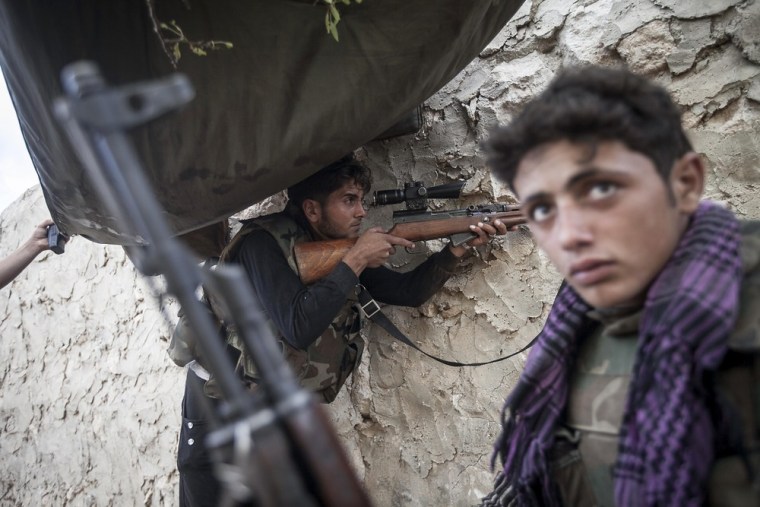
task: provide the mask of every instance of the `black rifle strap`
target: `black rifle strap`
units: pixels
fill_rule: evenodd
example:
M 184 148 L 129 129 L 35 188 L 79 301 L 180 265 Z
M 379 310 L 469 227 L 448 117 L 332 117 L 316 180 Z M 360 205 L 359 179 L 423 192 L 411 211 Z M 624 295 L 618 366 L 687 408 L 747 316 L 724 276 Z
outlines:
M 402 332 L 393 323 L 382 311 L 377 303 L 362 284 L 357 285 L 357 294 L 362 313 L 370 320 L 374 323 L 382 327 L 388 334 L 432 359 L 446 365 L 459 367 L 466 366 L 478 366 L 490 364 L 505 360 L 523 352 L 532 346 L 535 342 L 537 337 L 534 337 L 529 343 L 519 350 L 508 355 L 484 362 L 465 363 L 438 358 L 426 352 L 420 348 L 414 343 Z

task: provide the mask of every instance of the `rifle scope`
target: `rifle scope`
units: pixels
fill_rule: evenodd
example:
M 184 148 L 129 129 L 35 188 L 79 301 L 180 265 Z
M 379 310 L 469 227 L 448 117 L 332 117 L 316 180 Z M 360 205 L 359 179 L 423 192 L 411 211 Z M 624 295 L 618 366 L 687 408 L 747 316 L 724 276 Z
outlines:
M 397 189 L 383 190 L 374 192 L 372 203 L 373 206 L 393 204 L 405 202 L 410 209 L 424 209 L 426 205 L 426 199 L 431 198 L 458 198 L 465 183 L 466 182 L 462 181 L 430 187 L 425 187 L 421 181 L 417 181 L 410 183 L 405 183 L 403 189 Z

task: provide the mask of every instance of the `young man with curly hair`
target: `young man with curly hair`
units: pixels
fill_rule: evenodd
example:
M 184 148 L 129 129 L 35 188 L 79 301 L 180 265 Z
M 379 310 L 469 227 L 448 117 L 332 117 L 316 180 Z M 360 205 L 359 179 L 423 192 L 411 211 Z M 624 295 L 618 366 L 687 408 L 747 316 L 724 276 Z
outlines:
M 589 66 L 564 70 L 506 126 L 495 132 L 486 144 L 493 173 L 509 184 L 521 202 L 535 241 L 565 279 L 517 384 L 506 400 L 494 457 L 503 463 L 493 492 L 483 500 L 483 505 L 618 505 L 759 505 L 760 359 L 760 223 L 738 220 L 730 210 L 702 198 L 706 168 L 682 129 L 680 111 L 663 88 L 627 70 Z

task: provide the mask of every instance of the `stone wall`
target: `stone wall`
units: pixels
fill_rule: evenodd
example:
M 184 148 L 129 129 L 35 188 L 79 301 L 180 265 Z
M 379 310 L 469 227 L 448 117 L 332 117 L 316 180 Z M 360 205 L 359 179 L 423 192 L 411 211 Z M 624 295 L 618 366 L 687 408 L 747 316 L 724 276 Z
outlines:
M 176 505 L 177 476 L 174 465 L 183 375 L 164 354 L 176 308 L 166 301 L 166 317 L 159 312 L 148 281 L 138 276 L 120 248 L 96 245 L 79 238 L 71 243 L 62 257 L 46 252 L 9 286 L 0 290 L 1 371 L 0 382 L 0 505 Z M 412 179 L 438 185 L 464 176 L 468 181 L 462 205 L 495 198 L 509 203 L 513 197 L 488 175 L 478 144 L 494 124 L 506 122 L 524 101 L 541 90 L 561 66 L 586 62 L 614 65 L 623 63 L 665 85 L 684 108 L 686 125 L 697 149 L 703 153 L 709 169 L 708 197 L 724 202 L 741 217 L 760 218 L 755 192 L 760 182 L 760 42 L 760 6 L 752 0 L 529 1 L 479 57 L 425 104 L 423 129 L 420 134 L 369 144 L 359 154 L 375 172 L 375 189 L 393 188 Z M 445 367 L 394 341 L 379 329 L 369 329 L 366 359 L 329 410 L 357 471 L 378 506 L 472 505 L 490 488 L 490 448 L 499 428 L 499 409 L 524 364 L 525 354 L 497 364 L 473 368 Z M 539 331 L 560 280 L 526 232 L 515 232 L 482 253 L 429 302 L 418 309 L 385 308 L 394 321 L 430 353 L 463 361 L 484 361 L 521 348 Z M 39 190 L 31 190 L 0 215 L 0 256 L 15 248 L 47 213 Z M 380 208 L 371 212 L 371 223 L 388 225 L 392 210 Z M 412 254 L 394 256 L 392 263 L 402 270 L 419 261 Z
M 174 465 L 183 377 L 182 370 L 169 361 L 164 351 L 168 342 L 169 326 L 157 308 L 154 293 L 132 265 L 120 247 L 96 245 L 82 238 L 74 238 L 61 256 L 46 251 L 0 293 L 0 453 L 3 457 L 0 467 L 0 505 L 176 505 L 177 472 Z M 0 254 L 2 258 L 24 241 L 48 214 L 39 186 L 31 189 L 0 215 Z M 168 317 L 176 320 L 176 309 Z

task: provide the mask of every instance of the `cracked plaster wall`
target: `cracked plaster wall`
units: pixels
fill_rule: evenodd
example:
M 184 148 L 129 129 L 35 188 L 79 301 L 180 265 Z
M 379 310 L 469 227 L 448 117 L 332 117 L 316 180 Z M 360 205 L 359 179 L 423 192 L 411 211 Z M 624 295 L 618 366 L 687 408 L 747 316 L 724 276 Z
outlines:
M 177 477 L 174 462 L 183 374 L 164 356 L 169 332 L 144 279 L 138 277 L 120 248 L 95 245 L 78 238 L 61 257 L 46 252 L 12 284 L 0 291 L 0 372 L 0 451 L 4 456 L 0 478 L 0 505 L 175 505 Z M 490 178 L 477 145 L 495 123 L 506 122 L 526 100 L 542 89 L 561 66 L 576 63 L 625 64 L 665 85 L 684 109 L 684 120 L 696 147 L 704 156 L 710 172 L 707 196 L 725 203 L 740 216 L 758 219 L 760 101 L 760 3 L 734 0 L 678 2 L 674 0 L 527 1 L 506 27 L 470 66 L 425 103 L 423 129 L 416 135 L 372 143 L 359 153 L 375 174 L 375 189 L 392 188 L 413 179 L 435 184 L 468 177 L 463 205 L 493 198 L 511 202 L 509 192 Z M 357 471 L 378 506 L 473 505 L 489 488 L 492 476 L 488 465 L 502 402 L 519 375 L 526 354 L 494 365 L 459 369 L 439 365 L 374 329 L 367 330 L 369 346 L 362 365 L 329 410 Z M 453 278 L 431 301 L 417 309 L 385 308 L 390 317 L 426 350 L 434 354 L 463 361 L 483 361 L 521 348 L 539 331 L 560 280 L 526 232 L 512 233 Z M 0 256 L 12 251 L 47 213 L 39 190 L 32 190 L 0 215 Z M 372 210 L 370 222 L 388 225 L 391 209 Z M 412 254 L 398 254 L 392 262 L 402 270 L 417 262 Z M 177 309 L 167 304 L 170 320 Z M 280 205 L 281 198 L 262 207 Z

